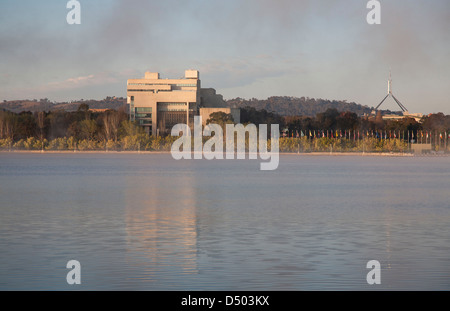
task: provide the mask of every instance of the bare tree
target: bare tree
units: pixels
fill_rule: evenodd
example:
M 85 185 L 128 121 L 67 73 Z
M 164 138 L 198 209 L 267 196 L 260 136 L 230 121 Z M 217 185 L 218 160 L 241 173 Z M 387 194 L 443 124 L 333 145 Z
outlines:
M 36 120 L 40 133 L 40 139 L 43 143 L 44 137 L 45 119 L 45 113 L 44 111 L 40 111 L 37 113 L 37 117 Z
M 5 127 L 6 117 L 6 113 L 4 111 L 0 111 L 0 139 L 6 138 L 5 137 Z
M 10 148 L 11 146 L 13 141 L 16 134 L 17 129 L 18 125 L 18 120 L 15 114 L 8 112 L 0 112 L 0 138 L 8 138 L 10 141 Z
M 105 140 L 108 141 L 111 139 L 111 128 L 109 118 L 110 120 L 109 114 L 105 112 L 106 113 L 103 113 L 102 117 L 101 121 L 102 120 L 104 131 Z
M 120 124 L 120 119 L 119 114 L 115 111 L 106 111 L 102 116 L 102 122 L 104 126 L 104 131 L 105 139 L 107 140 L 111 140 L 113 139 L 116 143 L 118 139 L 118 132 Z
M 7 119 L 6 125 L 5 130 L 6 128 L 6 136 L 12 140 L 14 140 L 14 137 L 16 133 L 17 125 L 18 124 L 16 116 L 12 114 L 10 114 Z

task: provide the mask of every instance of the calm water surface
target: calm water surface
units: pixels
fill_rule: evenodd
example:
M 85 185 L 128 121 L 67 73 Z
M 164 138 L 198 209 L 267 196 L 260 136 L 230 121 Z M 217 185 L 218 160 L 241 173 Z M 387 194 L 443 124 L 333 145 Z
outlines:
M 281 155 L 279 169 L 271 172 L 259 170 L 260 160 L 192 160 L 174 161 L 169 154 L 47 154 L 0 153 L 0 290 L 72 290 L 66 281 L 68 260 L 75 259 L 81 263 L 81 284 L 75 289 L 92 290 L 396 290 L 450 290 L 450 157 L 414 157 L 309 156 Z M 368 286 L 366 263 L 373 258 L 381 263 L 381 286 Z

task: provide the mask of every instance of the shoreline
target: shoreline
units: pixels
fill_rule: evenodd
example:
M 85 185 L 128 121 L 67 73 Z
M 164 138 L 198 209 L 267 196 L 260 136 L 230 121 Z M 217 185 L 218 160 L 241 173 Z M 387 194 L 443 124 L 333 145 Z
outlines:
M 298 153 L 280 152 L 279 155 L 288 156 L 357 156 L 362 157 L 366 156 L 389 157 L 449 157 L 450 154 L 416 154 L 412 153 L 386 152 L 323 152 Z M 0 154 L 14 153 L 19 154 L 171 154 L 171 151 L 119 151 L 113 150 L 109 151 L 103 150 L 86 150 L 82 151 L 78 150 L 43 150 L 45 151 L 37 150 L 0 150 Z M 246 159 L 248 154 L 246 153 Z

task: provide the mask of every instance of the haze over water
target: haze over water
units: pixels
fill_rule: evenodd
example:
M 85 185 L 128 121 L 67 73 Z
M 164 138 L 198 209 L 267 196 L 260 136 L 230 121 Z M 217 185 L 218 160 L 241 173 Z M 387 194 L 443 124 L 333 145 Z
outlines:
M 450 191 L 450 157 L 299 156 L 295 155 L 281 155 L 279 168 L 274 171 L 259 171 L 260 160 L 173 160 L 170 154 L 65 153 L 61 154 L 0 153 L 0 290 L 342 290 L 450 290 Z M 81 263 L 81 285 L 68 285 L 66 264 L 73 258 Z M 381 264 L 381 285 L 367 285 L 368 260 L 378 260 Z

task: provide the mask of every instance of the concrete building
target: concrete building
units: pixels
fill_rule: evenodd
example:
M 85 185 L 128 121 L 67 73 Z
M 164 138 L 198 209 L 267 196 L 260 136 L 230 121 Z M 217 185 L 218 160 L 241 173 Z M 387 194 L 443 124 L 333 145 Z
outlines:
M 186 70 L 184 78 L 178 79 L 160 79 L 159 73 L 150 72 L 146 72 L 144 78 L 138 79 L 129 79 L 127 82 L 127 103 L 129 104 L 131 121 L 136 121 L 145 129 L 146 133 L 153 135 L 170 135 L 171 128 L 176 124 L 181 123 L 188 124 L 192 129 L 194 116 L 202 115 L 204 120 L 208 118 L 210 113 L 220 111 L 231 113 L 231 109 L 228 108 L 222 96 L 217 94 L 215 90 L 210 88 L 202 89 L 198 70 Z M 239 111 L 232 110 L 236 117 L 235 122 L 239 122 Z M 211 108 L 207 111 L 200 112 L 205 108 Z
M 406 118 L 406 117 L 415 119 L 417 122 L 421 122 L 422 120 L 423 114 L 421 113 L 409 113 L 408 111 L 404 111 L 401 116 L 397 115 L 385 115 L 381 118 L 383 118 L 383 120 L 400 120 Z
M 381 111 L 377 110 L 377 111 L 373 110 L 370 115 L 366 115 L 362 116 L 370 120 L 374 120 L 378 122 L 380 122 L 383 120 L 396 120 L 394 121 L 402 120 L 405 118 L 412 118 L 416 120 L 416 122 L 422 122 L 423 113 L 409 113 L 408 111 L 402 112 L 400 113 L 402 114 L 388 114 L 382 115 Z

